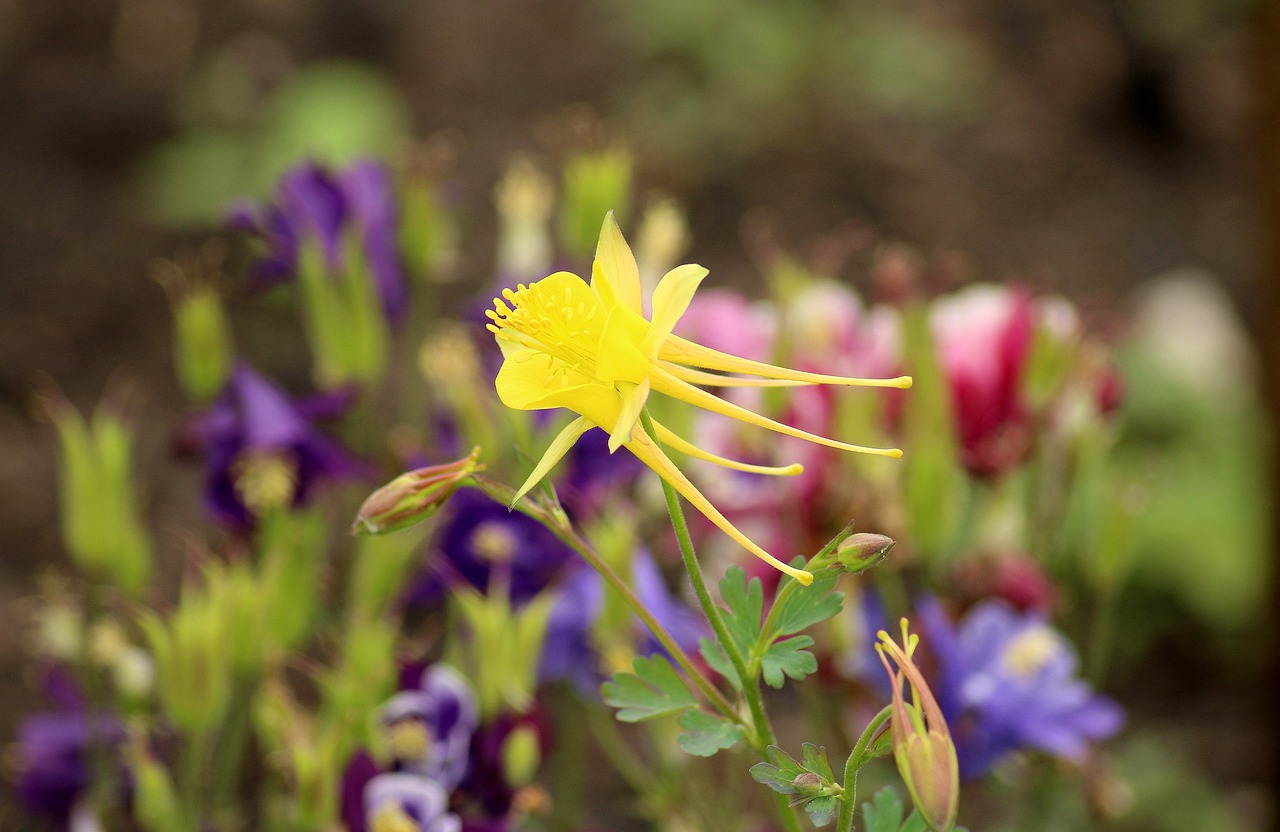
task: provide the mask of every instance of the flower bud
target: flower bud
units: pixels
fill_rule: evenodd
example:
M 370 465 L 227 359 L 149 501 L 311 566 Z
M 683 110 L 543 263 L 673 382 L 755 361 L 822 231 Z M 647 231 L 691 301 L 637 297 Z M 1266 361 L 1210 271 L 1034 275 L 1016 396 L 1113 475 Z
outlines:
M 485 467 L 477 462 L 480 450 L 477 446 L 468 457 L 449 464 L 422 468 L 401 475 L 371 494 L 362 505 L 352 528 L 353 534 L 380 534 L 405 528 L 426 519 L 435 513 L 471 475 Z
M 837 548 L 837 561 L 845 571 L 856 574 L 870 569 L 885 560 L 896 543 L 893 539 L 881 534 L 865 533 L 857 533 L 840 542 Z
M 154 267 L 155 278 L 169 295 L 173 312 L 175 367 L 179 381 L 186 393 L 199 403 L 206 404 L 213 400 L 230 375 L 234 350 L 231 329 L 216 284 L 225 252 L 221 244 L 212 241 L 197 251 L 185 250 L 172 260 L 160 260 Z
M 130 748 L 129 759 L 132 778 L 132 801 L 134 814 L 140 827 L 147 832 L 167 832 L 172 829 L 176 818 L 182 817 L 182 810 L 169 772 L 152 754 L 148 749 L 136 745 Z
M 110 581 L 129 593 L 139 593 L 145 588 L 151 561 L 150 543 L 139 519 L 135 501 L 131 464 L 133 434 L 123 418 L 106 407 L 100 407 L 91 420 L 87 420 L 60 397 L 48 397 L 42 403 L 58 431 L 61 448 L 60 488 L 61 494 L 61 523 L 64 540 L 73 559 L 85 570 Z
M 552 243 L 548 227 L 555 197 L 555 184 L 526 157 L 517 157 L 510 165 L 495 190 L 494 197 L 500 220 L 498 263 L 498 272 L 509 281 L 535 279 L 548 271 L 552 257 Z
M 880 634 L 876 649 L 892 683 L 893 693 L 891 724 L 895 761 L 917 810 L 933 832 L 948 832 L 954 824 L 958 806 L 959 780 L 957 753 L 941 710 L 912 657 L 919 638 L 908 633 L 908 624 L 905 618 L 901 621 L 903 646 L 896 645 L 883 630 Z M 912 702 L 908 706 L 903 697 L 903 684 L 910 686 Z M 889 659 L 897 666 L 897 672 L 890 666 Z
M 560 228 L 562 242 L 566 250 L 575 257 L 589 256 L 596 245 L 601 217 L 611 210 L 620 216 L 624 215 L 630 200 L 632 173 L 632 159 L 630 153 L 622 149 L 613 149 L 607 151 L 577 155 L 566 162 L 563 174 L 563 192 Z
M 535 727 L 529 723 L 516 726 L 507 737 L 502 747 L 502 764 L 504 777 L 509 785 L 518 788 L 529 784 L 536 775 L 541 761 L 542 752 L 538 733 Z
M 805 771 L 794 778 L 791 782 L 796 794 L 802 797 L 813 797 L 821 795 L 828 786 L 818 774 L 809 771 Z

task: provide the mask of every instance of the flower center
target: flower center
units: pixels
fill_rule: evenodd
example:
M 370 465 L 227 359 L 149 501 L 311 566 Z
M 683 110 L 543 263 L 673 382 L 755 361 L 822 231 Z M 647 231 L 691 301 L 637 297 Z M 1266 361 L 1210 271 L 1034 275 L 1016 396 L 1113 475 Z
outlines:
M 231 471 L 235 492 L 245 506 L 254 514 L 261 514 L 265 511 L 286 506 L 293 500 L 297 484 L 297 474 L 296 467 L 291 459 L 282 454 L 253 451 L 246 451 L 234 462 Z
M 542 352 L 590 375 L 594 374 L 604 322 L 603 309 L 594 294 L 581 280 L 570 275 L 573 281 L 555 279 L 558 275 L 527 285 L 519 284 L 515 290 L 503 289 L 502 298 L 494 298 L 494 309 L 486 312 L 491 321 L 487 328 L 500 340 Z
M 1033 677 L 1043 669 L 1056 654 L 1060 648 L 1058 637 L 1049 627 L 1041 625 L 1032 627 L 1009 642 L 1002 653 L 1001 662 L 1007 671 L 1018 678 L 1027 679 Z
M 400 805 L 393 803 L 384 803 L 375 810 L 369 820 L 369 826 L 370 832 L 420 832 L 421 827 Z
M 387 727 L 387 748 L 395 760 L 420 760 L 426 757 L 433 741 L 426 724 L 421 719 L 411 718 L 398 721 Z
M 472 534 L 471 539 L 471 544 L 476 554 L 487 560 L 495 562 L 502 562 L 510 560 L 515 554 L 518 544 L 515 534 L 500 522 L 491 521 L 480 524 Z

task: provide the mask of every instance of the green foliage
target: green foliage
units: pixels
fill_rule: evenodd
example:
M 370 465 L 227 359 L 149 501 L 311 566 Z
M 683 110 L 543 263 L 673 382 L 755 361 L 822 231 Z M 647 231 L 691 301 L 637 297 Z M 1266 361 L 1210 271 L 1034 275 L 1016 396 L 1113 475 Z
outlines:
M 754 647 L 759 636 L 763 609 L 763 588 L 759 578 L 754 578 L 748 583 L 743 569 L 735 565 L 728 569 L 719 586 L 722 599 L 726 606 L 723 617 L 730 634 L 739 650 L 745 655 Z
M 316 63 L 300 71 L 275 94 L 256 98 L 248 69 L 222 57 L 187 82 L 182 111 L 184 132 L 151 150 L 136 172 L 150 211 L 159 220 L 178 225 L 201 225 L 216 221 L 229 203 L 247 196 L 266 196 L 281 172 L 305 157 L 336 166 L 365 155 L 390 158 L 407 133 L 408 115 L 396 90 L 380 75 L 360 65 L 342 62 Z M 239 113 L 235 117 L 206 103 L 225 99 L 227 88 L 237 89 Z
M 813 654 L 804 649 L 813 645 L 814 641 L 810 636 L 799 636 L 771 644 L 762 657 L 761 668 L 765 682 L 772 687 L 781 689 L 787 677 L 798 681 L 815 672 L 818 667 L 817 661 Z
M 780 599 L 777 610 L 772 614 L 772 628 L 770 633 L 761 635 L 765 638 L 782 636 L 797 633 L 835 616 L 840 612 L 843 594 L 833 591 L 839 578 L 839 572 L 830 571 L 817 574 L 809 587 L 798 587 Z
M 876 792 L 871 803 L 862 803 L 862 818 L 866 832 L 925 832 L 927 825 L 919 814 L 914 812 L 904 820 L 905 810 L 901 799 L 892 787 L 885 787 Z
M 744 738 L 741 726 L 722 717 L 699 710 L 688 710 L 679 717 L 678 724 L 686 730 L 676 738 L 681 748 L 691 755 L 705 757 L 713 756 L 719 751 L 731 748 Z
M 765 750 L 770 762 L 757 763 L 750 769 L 752 778 L 781 794 L 796 795 L 790 805 L 803 807 L 814 826 L 821 827 L 831 822 L 838 812 L 843 789 L 835 780 L 824 748 L 806 742 L 802 748 L 802 761 L 797 761 L 777 746 L 770 746 Z
M 614 675 L 612 680 L 603 684 L 601 690 L 605 703 L 619 710 L 615 717 L 622 722 L 637 722 L 674 714 L 695 706 L 696 701 L 677 672 L 665 657 L 658 655 L 647 658 L 640 655 L 633 660 L 634 674 L 622 672 Z

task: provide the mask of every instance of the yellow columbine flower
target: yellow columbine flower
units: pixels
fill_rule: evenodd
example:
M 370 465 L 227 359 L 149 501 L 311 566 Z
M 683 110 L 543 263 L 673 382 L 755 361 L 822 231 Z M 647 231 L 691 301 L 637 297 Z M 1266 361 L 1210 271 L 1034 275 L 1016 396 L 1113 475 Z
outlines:
M 730 537 L 768 563 L 808 585 L 813 575 L 790 567 L 763 550 L 729 522 L 669 459 L 658 442 L 688 456 L 740 471 L 774 475 L 797 475 L 804 469 L 798 464 L 779 467 L 752 465 L 710 454 L 654 421 L 655 437 L 650 437 L 638 422 L 650 392 L 657 392 L 765 429 L 846 451 L 901 457 L 901 451 L 847 444 L 774 421 L 694 386 L 767 387 L 822 384 L 906 388 L 912 383 L 909 377 L 875 380 L 831 376 L 777 367 L 712 350 L 671 333 L 708 271 L 699 265 L 681 265 L 666 273 L 653 292 L 651 319 L 643 316 L 641 284 L 636 262 L 611 213 L 606 216 L 597 247 L 590 285 L 570 272 L 557 272 L 537 282 L 506 290 L 486 314 L 505 359 L 495 383 L 502 403 L 520 411 L 564 407 L 580 415 L 558 435 L 516 495 L 517 501 L 549 472 L 583 433 L 595 426 L 608 431 L 611 453 L 624 445 Z M 757 378 L 729 376 L 720 373 L 748 374 Z

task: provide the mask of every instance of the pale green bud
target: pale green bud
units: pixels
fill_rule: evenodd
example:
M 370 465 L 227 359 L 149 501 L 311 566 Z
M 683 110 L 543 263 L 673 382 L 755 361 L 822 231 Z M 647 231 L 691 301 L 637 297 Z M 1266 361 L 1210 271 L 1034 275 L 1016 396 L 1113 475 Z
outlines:
M 541 760 L 541 745 L 537 730 L 533 726 L 525 724 L 514 728 L 506 739 L 501 752 L 504 777 L 510 785 L 517 788 L 529 784 L 536 776 Z
M 371 494 L 360 508 L 352 528 L 354 534 L 380 534 L 405 528 L 428 518 L 440 508 L 472 474 L 485 467 L 477 462 L 480 450 L 477 446 L 466 458 L 448 464 L 422 468 L 401 475 Z
M 166 621 L 150 611 L 143 611 L 139 623 L 150 643 L 156 666 L 156 684 L 163 709 L 179 729 L 196 735 L 210 730 L 222 719 L 230 698 L 232 668 L 229 624 L 218 600 L 205 590 L 188 586 L 184 590 L 178 606 Z
M 135 745 L 130 748 L 129 755 L 133 786 L 133 807 L 134 817 L 145 832 L 169 832 L 183 815 L 170 774 L 167 769 L 156 760 L 148 750 Z
M 630 196 L 633 164 L 631 154 L 625 150 L 616 148 L 598 153 L 586 153 L 573 157 L 565 163 L 563 175 L 563 191 L 560 219 L 560 232 L 562 243 L 567 251 L 575 257 L 586 257 L 594 251 L 600 231 L 601 221 L 610 210 L 614 211 L 620 221 L 624 219 Z
M 232 332 L 216 284 L 224 252 L 220 245 L 210 243 L 198 252 L 184 251 L 173 260 L 160 260 L 154 268 L 155 277 L 169 295 L 173 312 L 175 367 L 179 380 L 187 394 L 200 403 L 208 403 L 214 399 L 230 375 L 234 354 Z
M 390 333 L 369 268 L 358 240 L 354 235 L 348 235 L 343 248 L 342 268 L 335 274 L 331 272 L 318 245 L 304 240 L 299 246 L 299 287 L 303 304 L 303 316 L 313 356 L 313 374 L 319 387 L 331 389 L 351 383 L 372 383 L 381 377 L 389 350 Z
M 860 573 L 870 569 L 885 560 L 896 543 L 893 539 L 881 534 L 857 533 L 840 542 L 837 548 L 837 561 L 844 570 L 851 573 Z
M 521 156 L 512 161 L 495 190 L 494 197 L 500 220 L 498 262 L 498 273 L 511 282 L 521 279 L 535 279 L 547 273 L 552 259 L 552 242 L 548 228 L 555 196 L 554 182 L 526 157 Z
M 61 526 L 68 550 L 78 565 L 98 577 L 108 580 L 131 594 L 137 594 L 145 588 L 151 564 L 150 542 L 139 519 L 135 501 L 131 466 L 132 434 L 123 419 L 106 407 L 100 407 L 89 423 L 61 397 L 49 396 L 41 401 L 59 433 L 61 452 L 60 488 L 61 494 Z

